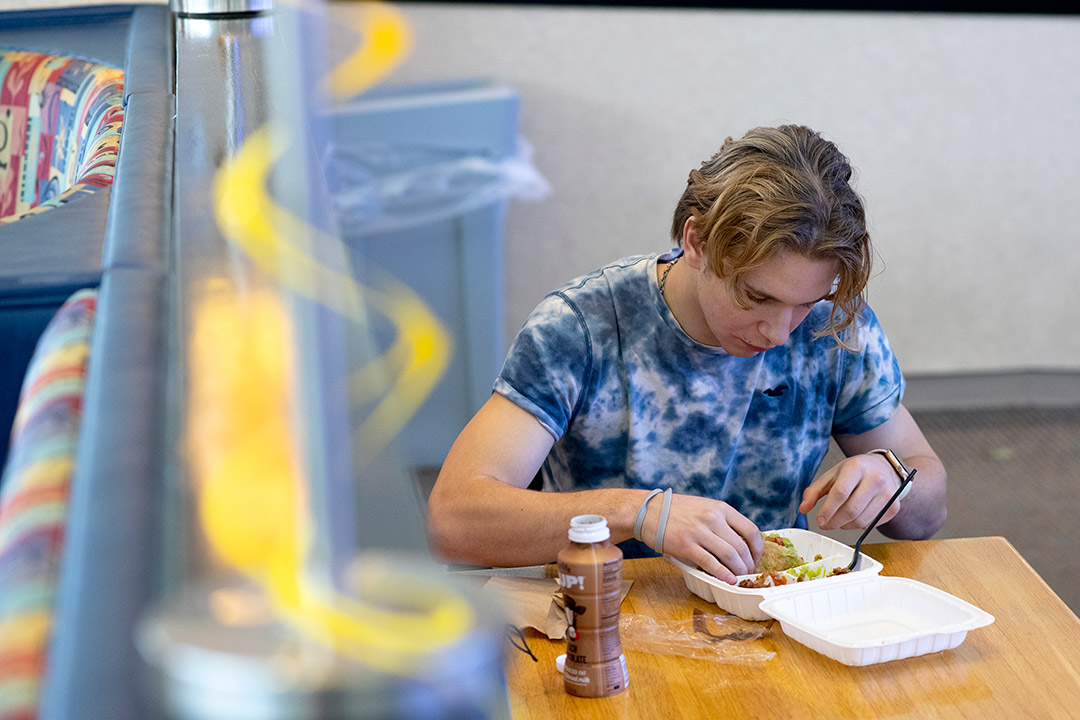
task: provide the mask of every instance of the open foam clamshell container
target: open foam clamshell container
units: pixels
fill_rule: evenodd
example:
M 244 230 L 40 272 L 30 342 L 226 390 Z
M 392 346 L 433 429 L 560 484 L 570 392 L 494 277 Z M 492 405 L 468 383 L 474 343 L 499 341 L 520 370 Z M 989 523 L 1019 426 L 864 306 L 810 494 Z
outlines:
M 828 570 L 849 563 L 853 549 L 827 537 L 800 528 L 773 531 L 790 539 L 802 558 L 811 559 L 820 553 L 825 571 L 816 579 L 767 588 L 742 588 L 725 583 L 675 557 L 667 558 L 682 570 L 687 588 L 693 593 L 744 619 L 761 621 L 776 618 L 787 636 L 841 663 L 854 666 L 868 665 L 956 648 L 964 639 L 968 631 L 990 624 L 995 618 L 982 610 L 946 592 L 911 579 L 896 577 L 878 577 L 883 565 L 863 554 L 852 573 L 828 577 Z
M 854 570 L 848 573 L 831 577 L 827 574 L 837 567 L 847 567 L 855 550 L 842 543 L 809 530 L 791 528 L 765 532 L 770 535 L 777 535 L 790 539 L 799 556 L 808 562 L 809 568 L 819 576 L 798 582 L 799 575 L 794 571 L 779 573 L 790 581 L 788 585 L 760 588 L 744 588 L 721 581 L 680 558 L 666 556 L 668 560 L 681 570 L 688 590 L 705 600 L 714 603 L 724 610 L 747 620 L 758 621 L 769 620 L 773 617 L 760 610 L 761 601 L 813 585 L 831 586 L 863 579 L 868 576 L 876 576 L 883 568 L 881 563 L 862 553 Z M 756 574 L 737 576 L 737 581 L 755 578 Z M 813 561 L 819 555 L 823 556 L 821 560 Z

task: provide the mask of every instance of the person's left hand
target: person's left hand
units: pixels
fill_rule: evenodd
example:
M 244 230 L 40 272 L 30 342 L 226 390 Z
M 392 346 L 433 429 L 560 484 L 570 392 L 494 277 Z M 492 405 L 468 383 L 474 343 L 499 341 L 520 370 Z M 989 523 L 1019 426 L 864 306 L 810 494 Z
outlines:
M 825 472 L 804 490 L 802 502 L 799 507 L 800 512 L 809 513 L 822 497 L 826 498 L 817 515 L 817 527 L 826 530 L 849 530 L 866 528 L 897 489 L 900 481 L 892 467 L 883 456 L 876 454 L 859 454 L 845 459 Z M 882 517 L 878 524 L 885 524 L 900 511 L 900 501 L 896 501 Z

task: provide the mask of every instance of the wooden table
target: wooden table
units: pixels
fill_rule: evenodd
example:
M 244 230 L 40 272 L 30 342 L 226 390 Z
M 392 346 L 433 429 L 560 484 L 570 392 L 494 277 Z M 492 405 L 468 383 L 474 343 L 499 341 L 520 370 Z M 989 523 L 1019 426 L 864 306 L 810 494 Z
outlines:
M 784 720 L 797 718 L 856 719 L 911 717 L 1000 719 L 1005 718 L 1080 718 L 1080 620 L 1003 537 L 914 542 L 892 542 L 864 546 L 864 551 L 884 564 L 883 575 L 906 576 L 943 589 L 991 613 L 996 619 L 992 625 L 969 632 L 962 645 L 952 650 L 865 667 L 849 667 L 829 659 L 786 637 L 777 621 L 769 621 L 763 638 L 751 641 L 776 652 L 770 661 L 740 664 L 640 652 L 624 646 L 630 675 L 629 689 L 621 695 L 600 700 L 569 697 L 554 664 L 566 645 L 527 629 L 528 646 L 540 661 L 535 663 L 523 652 L 510 651 L 506 670 L 513 718 L 705 718 L 712 720 L 724 718 Z M 666 619 L 689 618 L 696 610 L 718 614 L 720 608 L 689 593 L 679 571 L 664 558 L 625 561 L 623 578 L 635 581 L 621 610 Z

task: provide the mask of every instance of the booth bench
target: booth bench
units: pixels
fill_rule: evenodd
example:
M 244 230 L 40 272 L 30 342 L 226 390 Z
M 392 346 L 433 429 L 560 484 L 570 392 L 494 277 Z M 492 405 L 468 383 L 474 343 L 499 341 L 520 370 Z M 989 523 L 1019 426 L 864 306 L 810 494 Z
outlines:
M 162 377 L 165 353 L 166 236 L 171 194 L 173 95 L 173 46 L 171 17 L 166 6 L 114 6 L 0 13 L 0 302 L 0 421 L 3 473 L 0 483 L 0 718 L 145 718 L 140 694 L 132 684 L 138 662 L 131 629 L 152 594 L 155 536 L 151 531 L 160 485 Z

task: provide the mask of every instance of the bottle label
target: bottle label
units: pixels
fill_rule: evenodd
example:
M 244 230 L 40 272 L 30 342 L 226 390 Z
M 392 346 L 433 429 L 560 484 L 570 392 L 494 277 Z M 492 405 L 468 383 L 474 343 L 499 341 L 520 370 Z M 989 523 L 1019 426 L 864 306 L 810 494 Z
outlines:
M 617 618 L 620 612 L 621 594 L 621 571 L 622 561 L 621 557 L 596 565 L 579 565 L 572 568 L 559 562 L 559 581 L 563 590 L 567 619 L 571 627 L 597 628 L 609 622 L 612 617 Z
M 558 567 L 568 625 L 566 634 L 567 654 L 564 669 L 564 686 L 569 694 L 584 697 L 605 697 L 622 692 L 628 684 L 628 674 L 619 635 L 622 565 L 622 553 L 618 548 L 605 541 L 594 543 L 573 543 L 559 554 Z
M 567 631 L 567 661 L 579 663 L 597 663 L 610 661 L 618 657 L 621 653 L 621 640 L 618 629 L 618 624 L 606 627 L 591 629 L 570 627 Z
M 580 697 L 595 698 L 608 697 L 622 692 L 628 687 L 629 677 L 624 655 L 620 654 L 616 659 L 607 662 L 582 665 L 571 663 L 568 658 L 564 668 L 564 686 L 568 694 Z

